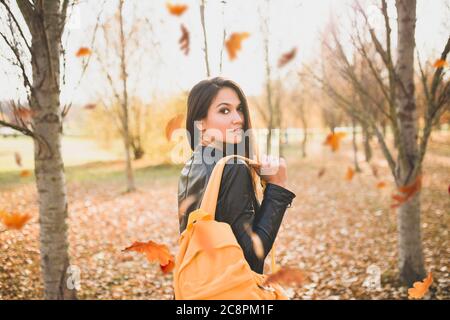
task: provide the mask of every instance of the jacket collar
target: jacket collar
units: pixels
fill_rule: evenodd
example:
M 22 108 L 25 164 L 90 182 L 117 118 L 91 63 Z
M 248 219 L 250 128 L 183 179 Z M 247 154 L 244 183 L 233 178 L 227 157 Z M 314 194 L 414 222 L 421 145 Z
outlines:
M 217 146 L 211 145 L 205 146 L 200 144 L 194 149 L 193 156 L 194 163 L 201 163 L 203 162 L 207 164 L 214 164 L 218 162 L 222 158 L 229 155 L 238 154 L 237 149 L 235 144 L 225 143 L 223 150 Z

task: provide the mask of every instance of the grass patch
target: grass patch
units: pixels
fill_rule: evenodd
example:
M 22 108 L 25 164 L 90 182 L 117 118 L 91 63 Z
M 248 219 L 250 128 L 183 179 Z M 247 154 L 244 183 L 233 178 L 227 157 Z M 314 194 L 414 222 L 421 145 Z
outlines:
M 123 162 L 119 161 L 103 162 L 95 162 L 82 165 L 65 167 L 66 183 L 100 184 L 119 184 L 125 182 L 125 174 Z M 135 169 L 134 171 L 136 184 L 154 183 L 156 180 L 163 183 L 172 183 L 178 178 L 183 165 L 178 165 L 163 164 L 159 165 L 151 165 Z M 0 190 L 5 190 L 36 182 L 34 175 L 29 177 L 21 178 L 18 171 L 8 171 L 4 172 L 0 172 Z

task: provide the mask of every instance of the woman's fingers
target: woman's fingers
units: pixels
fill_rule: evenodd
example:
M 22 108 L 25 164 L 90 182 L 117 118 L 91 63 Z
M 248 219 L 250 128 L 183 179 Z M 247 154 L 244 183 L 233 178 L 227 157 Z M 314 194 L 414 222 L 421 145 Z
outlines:
M 261 162 L 260 175 L 272 175 L 276 174 L 280 165 L 280 158 L 277 157 L 273 155 L 267 155 L 263 154 L 261 158 Z

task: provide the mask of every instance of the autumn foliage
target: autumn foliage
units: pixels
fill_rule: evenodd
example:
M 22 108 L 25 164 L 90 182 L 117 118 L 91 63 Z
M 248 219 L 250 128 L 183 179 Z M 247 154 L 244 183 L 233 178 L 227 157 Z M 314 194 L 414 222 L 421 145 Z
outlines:
M 230 60 L 233 60 L 237 58 L 237 52 L 241 49 L 241 45 L 242 41 L 250 36 L 251 35 L 247 32 L 234 32 L 236 33 L 232 33 L 228 39 L 225 44 Z
M 418 175 L 413 183 L 409 185 L 401 187 L 398 188 L 399 193 L 397 194 L 392 195 L 392 199 L 394 200 L 393 204 L 391 206 L 392 208 L 396 208 L 405 203 L 410 199 L 421 189 L 422 179 L 420 175 Z
M 161 269 L 163 273 L 168 273 L 172 271 L 175 265 L 174 258 L 172 254 L 170 254 L 169 250 L 166 245 L 157 243 L 150 240 L 151 241 L 145 242 L 140 242 L 136 241 L 130 246 L 124 249 L 123 251 L 133 251 L 145 254 L 149 262 L 159 262 Z
M 91 49 L 90 49 L 86 47 L 80 47 L 78 51 L 77 51 L 75 55 L 77 56 L 75 57 L 83 57 L 91 55 L 92 53 Z
M 427 292 L 429 288 L 433 281 L 432 278 L 432 274 L 430 271 L 428 275 L 421 283 L 420 281 L 416 282 L 413 284 L 413 288 L 408 289 L 408 297 L 414 299 L 421 299 Z
M 18 230 L 22 229 L 25 224 L 31 219 L 31 215 L 27 214 L 14 213 L 10 213 L 5 211 L 0 211 L 0 219 L 7 229 L 13 229 Z
M 346 136 L 346 133 L 344 132 L 338 132 L 336 133 L 329 133 L 326 138 L 324 142 L 325 145 L 329 145 L 330 146 L 332 151 L 334 152 L 338 150 L 339 149 L 341 140 Z
M 167 7 L 168 11 L 171 15 L 180 16 L 188 9 L 188 6 L 183 4 L 175 4 L 167 3 L 166 6 Z

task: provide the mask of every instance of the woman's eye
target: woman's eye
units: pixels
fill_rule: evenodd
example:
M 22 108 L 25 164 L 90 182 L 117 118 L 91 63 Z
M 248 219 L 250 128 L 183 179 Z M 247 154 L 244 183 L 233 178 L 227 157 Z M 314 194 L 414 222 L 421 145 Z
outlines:
M 223 108 L 225 109 L 221 109 L 220 112 L 224 114 L 227 114 L 231 111 L 227 108 Z M 238 113 L 239 112 L 243 112 L 243 108 L 241 106 L 237 108 Z

